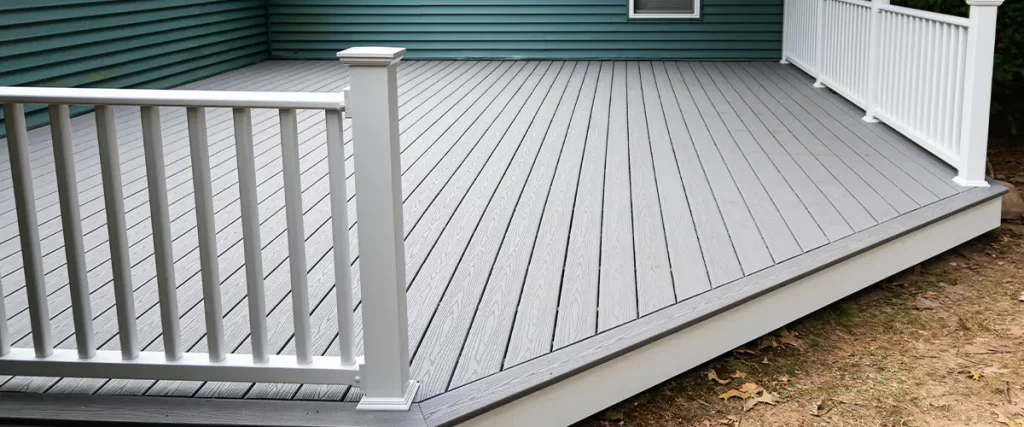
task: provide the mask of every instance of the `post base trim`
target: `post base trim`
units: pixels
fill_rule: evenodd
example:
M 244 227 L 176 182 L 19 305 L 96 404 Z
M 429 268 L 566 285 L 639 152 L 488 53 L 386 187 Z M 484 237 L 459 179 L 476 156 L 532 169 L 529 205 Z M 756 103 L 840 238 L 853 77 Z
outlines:
M 407 384 L 404 395 L 400 398 L 373 398 L 365 396 L 361 399 L 357 406 L 357 410 L 392 411 L 408 411 L 412 404 L 418 390 L 420 386 L 419 382 L 410 380 Z
M 957 176 L 952 180 L 957 184 L 964 187 L 989 187 L 990 185 L 987 181 L 983 179 L 979 180 L 972 180 Z

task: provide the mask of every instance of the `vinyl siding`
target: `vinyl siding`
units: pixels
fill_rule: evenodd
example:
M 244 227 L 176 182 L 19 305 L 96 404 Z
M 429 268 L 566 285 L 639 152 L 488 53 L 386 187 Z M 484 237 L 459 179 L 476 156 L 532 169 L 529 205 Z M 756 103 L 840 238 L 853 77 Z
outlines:
M 149 1 L 75 0 L 0 0 L 0 86 L 25 85 L 57 87 L 164 88 L 168 88 L 262 61 L 269 57 L 265 0 L 171 0 Z M 47 121 L 45 106 L 31 105 L 25 107 L 29 127 L 41 126 Z M 89 106 L 72 107 L 73 115 L 89 111 Z M 0 124 L 0 136 L 5 135 L 6 129 Z
M 333 58 L 337 51 L 356 45 L 389 45 L 407 47 L 409 59 L 519 58 L 546 59 L 777 59 L 781 54 L 782 0 L 704 0 L 701 19 L 628 19 L 628 0 L 269 0 L 271 53 L 274 58 L 293 59 Z

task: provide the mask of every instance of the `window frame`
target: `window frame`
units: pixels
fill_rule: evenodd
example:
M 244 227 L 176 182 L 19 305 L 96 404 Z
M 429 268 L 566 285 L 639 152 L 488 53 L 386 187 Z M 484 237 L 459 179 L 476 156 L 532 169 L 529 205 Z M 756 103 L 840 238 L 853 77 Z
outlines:
M 659 13 L 655 14 L 647 13 L 636 13 L 635 6 L 635 0 L 628 0 L 628 18 L 633 19 L 698 19 L 702 18 L 701 10 L 702 2 L 701 0 L 694 0 L 694 9 L 693 13 Z

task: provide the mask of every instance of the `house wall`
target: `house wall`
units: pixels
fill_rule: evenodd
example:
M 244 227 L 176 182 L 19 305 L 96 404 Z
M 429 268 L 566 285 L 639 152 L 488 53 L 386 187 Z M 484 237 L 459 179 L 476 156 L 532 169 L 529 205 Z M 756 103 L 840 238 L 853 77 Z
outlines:
M 65 87 L 168 88 L 268 59 L 266 0 L 172 0 L 150 1 L 72 0 L 0 0 L 0 86 L 23 85 Z M 33 127 L 45 124 L 47 120 L 45 106 L 26 106 L 27 121 Z M 88 111 L 89 107 L 79 106 L 72 109 L 73 115 Z M 6 133 L 0 114 L 0 137 Z
M 782 0 L 703 0 L 701 20 L 628 19 L 628 0 L 269 0 L 272 57 L 291 59 L 333 58 L 337 51 L 355 45 L 386 45 L 407 47 L 409 59 L 512 58 L 585 59 L 777 59 L 781 56 Z

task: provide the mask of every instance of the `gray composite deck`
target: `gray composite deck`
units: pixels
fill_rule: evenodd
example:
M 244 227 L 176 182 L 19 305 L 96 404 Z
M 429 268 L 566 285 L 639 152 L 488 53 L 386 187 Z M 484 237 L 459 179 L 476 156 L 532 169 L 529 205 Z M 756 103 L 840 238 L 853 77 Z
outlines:
M 412 374 L 423 383 L 417 399 L 424 400 L 535 359 L 715 289 L 827 247 L 963 191 L 951 182 L 955 171 L 884 125 L 861 122 L 862 111 L 826 90 L 812 89 L 809 78 L 793 67 L 772 63 L 711 62 L 409 61 L 398 65 Z M 323 116 L 303 111 L 299 117 L 303 196 L 315 351 L 335 355 L 335 303 Z M 262 109 L 253 113 L 271 344 L 282 354 L 293 352 L 280 152 L 275 112 Z M 236 169 L 230 110 L 213 110 L 208 117 L 227 344 L 237 352 L 249 351 Z M 162 117 L 183 337 L 191 351 L 205 351 L 203 315 L 185 112 L 167 108 Z M 162 350 L 140 124 L 136 109 L 116 109 L 140 340 L 150 352 Z M 358 389 L 340 386 L 16 377 L 0 377 L 0 391 L 357 401 Z M 94 123 L 91 114 L 72 119 L 96 332 L 103 349 L 118 349 Z M 29 132 L 51 315 L 59 348 L 75 347 L 48 127 Z M 189 84 L 190 89 L 309 91 L 338 91 L 347 84 L 347 72 L 337 61 L 270 61 Z M 11 331 L 20 346 L 31 346 L 7 150 L 0 151 L 0 271 Z M 349 207 L 349 221 L 356 222 L 353 197 Z M 353 227 L 352 258 L 359 256 Z

